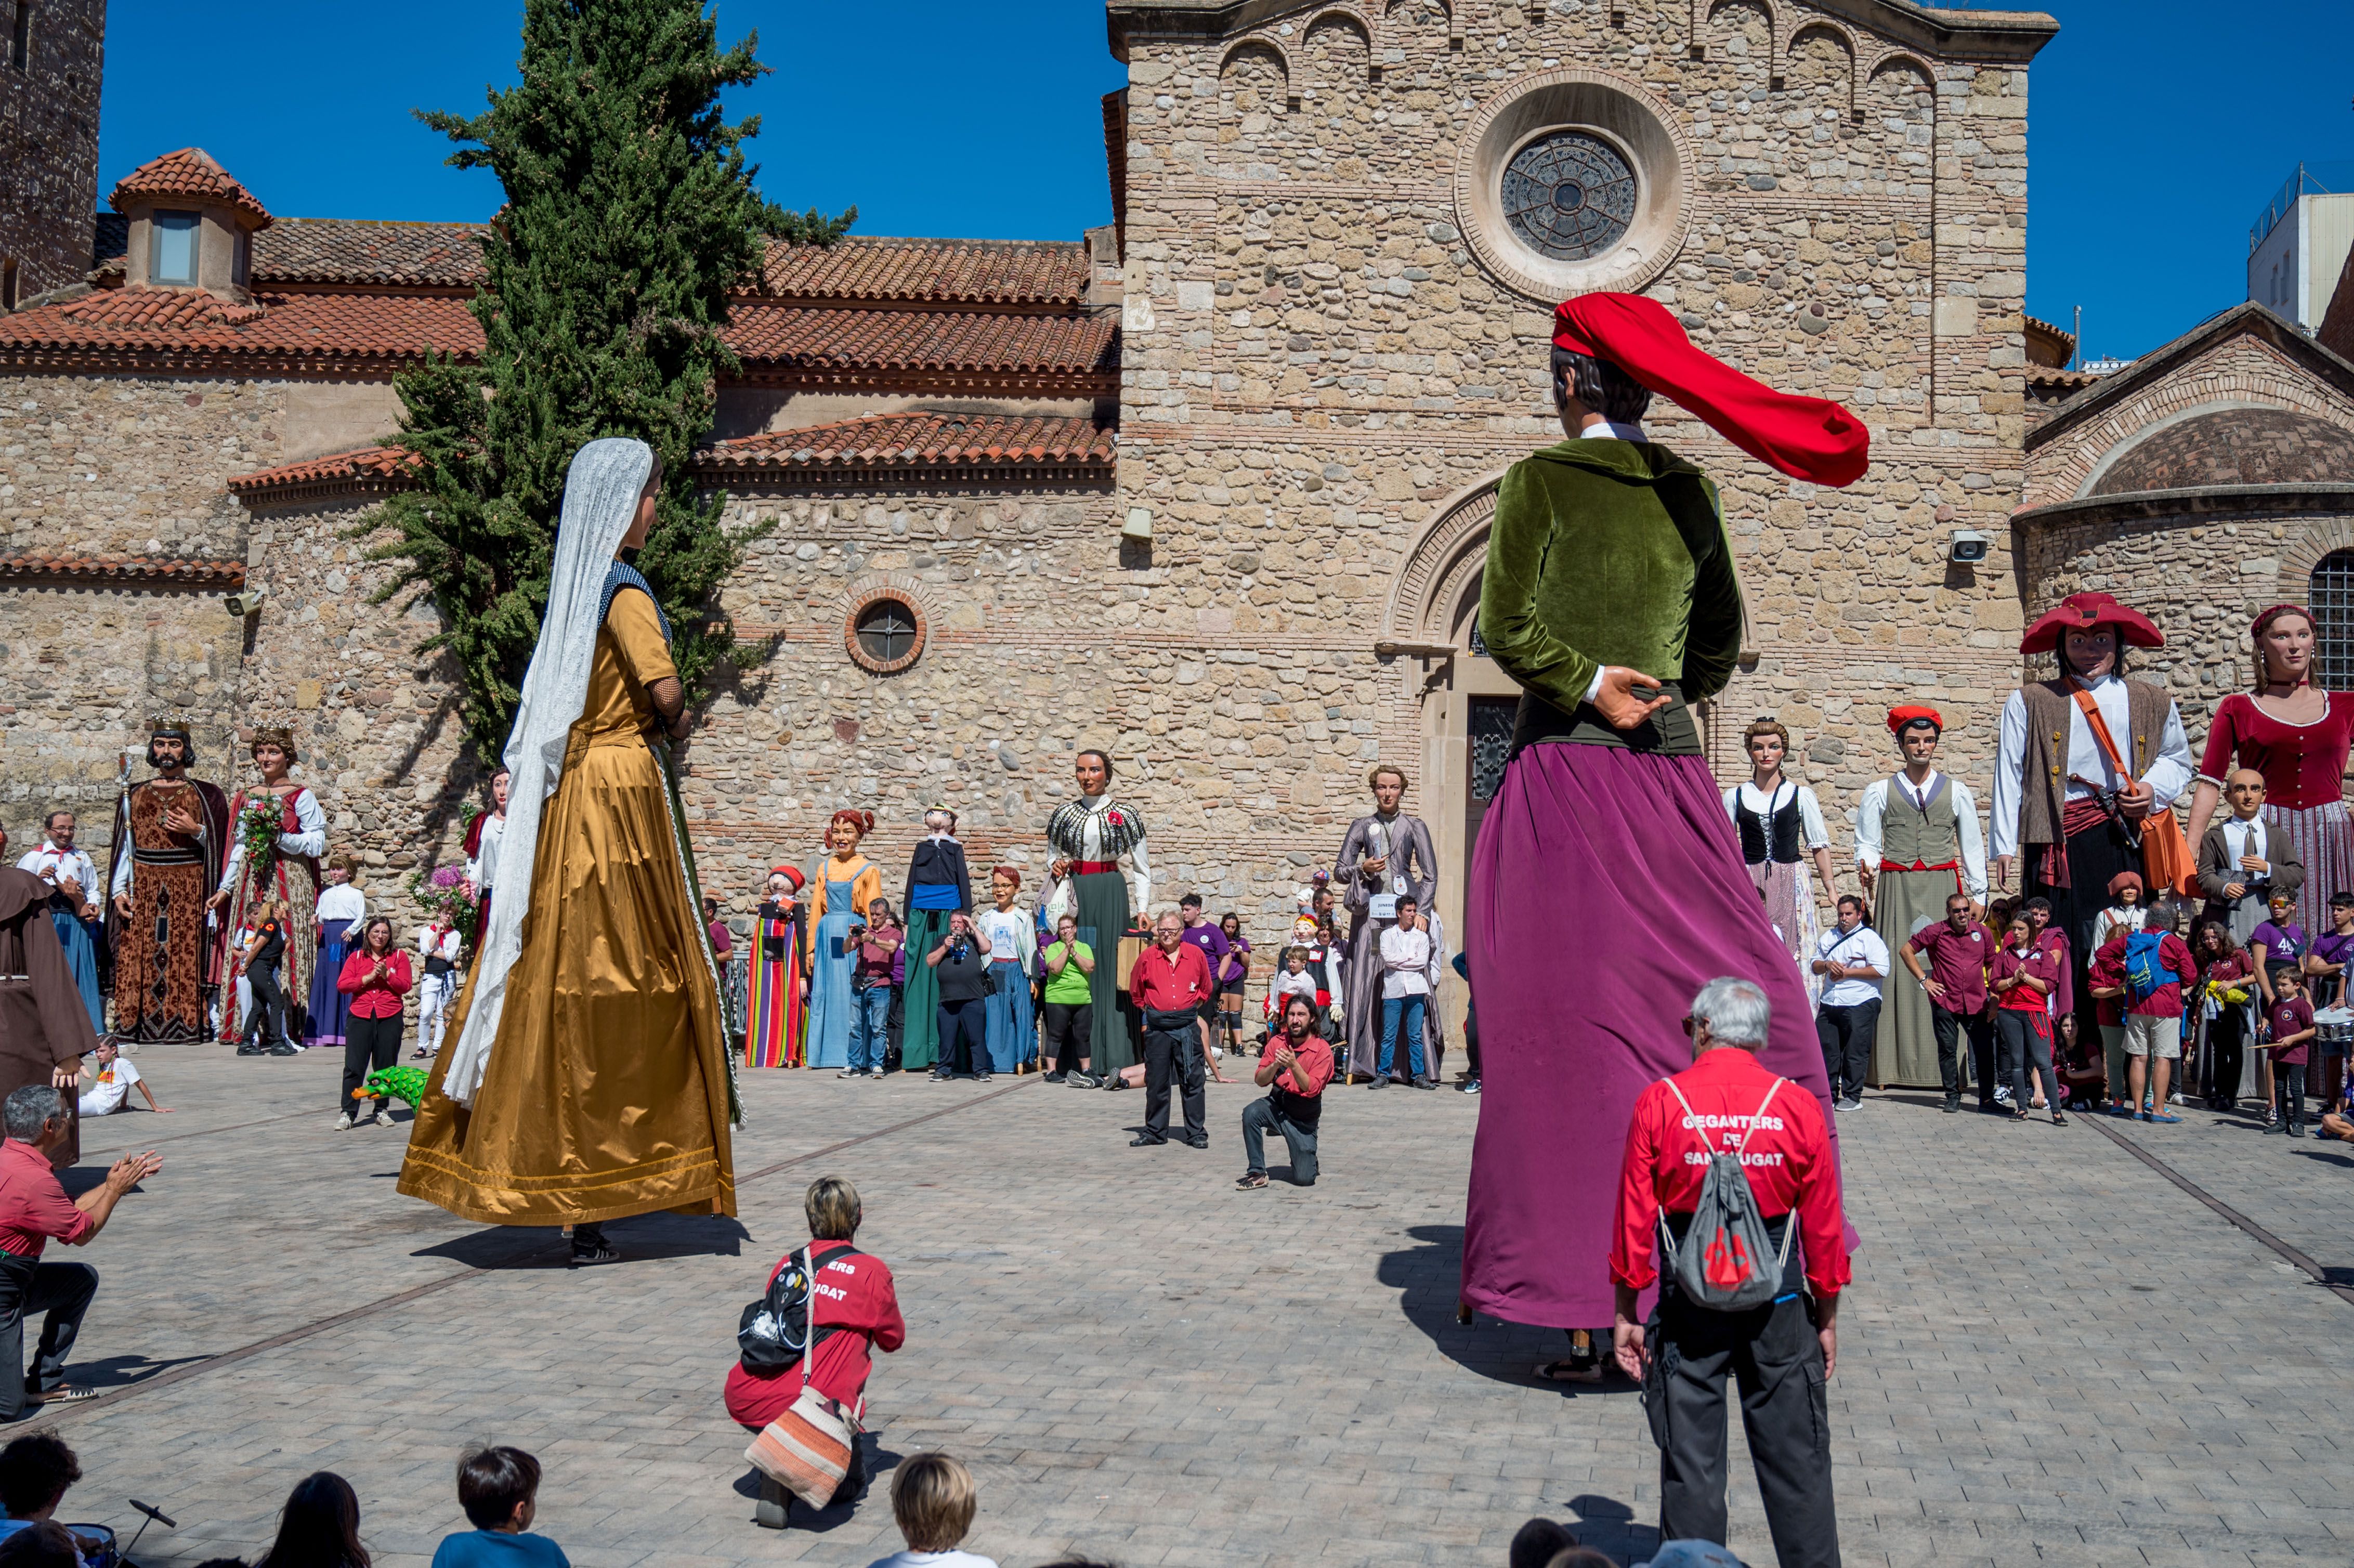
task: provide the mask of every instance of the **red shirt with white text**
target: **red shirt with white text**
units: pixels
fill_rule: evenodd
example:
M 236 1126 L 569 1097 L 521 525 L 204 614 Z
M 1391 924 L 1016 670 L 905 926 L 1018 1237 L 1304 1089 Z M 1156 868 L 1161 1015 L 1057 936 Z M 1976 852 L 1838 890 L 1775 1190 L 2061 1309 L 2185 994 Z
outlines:
M 850 1244 L 829 1239 L 811 1244 L 816 1269 L 809 1311 L 810 1332 L 830 1327 L 843 1330 L 825 1338 L 806 1358 L 807 1382 L 821 1393 L 848 1406 L 857 1404 L 872 1368 L 873 1349 L 893 1353 L 905 1342 L 906 1330 L 890 1270 L 880 1259 L 867 1255 L 836 1258 L 829 1255 Z M 739 1359 L 726 1375 L 724 1398 L 730 1417 L 749 1427 L 759 1429 L 788 1409 L 799 1396 L 804 1381 L 802 1362 L 766 1377 L 746 1371 Z M 764 1292 L 790 1259 L 790 1254 L 777 1264 L 763 1287 Z
M 1852 1277 L 1845 1240 L 1838 1167 L 1818 1099 L 1801 1084 L 1785 1080 L 1761 1118 L 1756 1115 L 1776 1078 L 1744 1048 L 1721 1046 L 1703 1053 L 1694 1065 L 1672 1079 L 1691 1107 L 1691 1117 L 1665 1082 L 1649 1085 L 1636 1101 L 1625 1151 L 1609 1264 L 1614 1281 L 1638 1290 L 1655 1282 L 1659 1212 L 1693 1213 L 1712 1155 L 1742 1147 L 1744 1163 L 1762 1216 L 1797 1213 L 1808 1281 L 1817 1298 L 1835 1297 Z

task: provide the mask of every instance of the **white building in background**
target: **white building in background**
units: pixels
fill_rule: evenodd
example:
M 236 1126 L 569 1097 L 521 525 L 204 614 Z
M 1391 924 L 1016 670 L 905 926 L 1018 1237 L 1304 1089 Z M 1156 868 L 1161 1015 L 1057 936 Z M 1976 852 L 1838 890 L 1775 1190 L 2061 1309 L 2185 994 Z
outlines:
M 2354 161 L 2325 164 L 2300 164 L 2251 228 L 2246 296 L 2312 333 L 2319 328 L 2354 243 Z

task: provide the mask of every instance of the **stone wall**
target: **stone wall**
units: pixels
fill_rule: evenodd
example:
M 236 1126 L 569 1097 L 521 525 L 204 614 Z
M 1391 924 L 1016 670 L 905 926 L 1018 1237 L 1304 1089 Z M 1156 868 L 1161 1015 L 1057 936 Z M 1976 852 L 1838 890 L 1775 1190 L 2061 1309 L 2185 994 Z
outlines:
M 20 70 L 11 61 L 17 6 L 0 9 L 0 263 L 16 262 L 17 301 L 79 282 L 92 264 L 92 213 L 97 204 L 98 133 L 105 17 L 104 0 L 43 0 L 32 7 L 26 63 Z
M 1747 3 L 1721 6 L 1694 37 L 1691 5 L 1412 6 L 1313 22 L 1300 10 L 1228 40 L 1130 35 L 1122 493 L 1230 555 L 1261 531 L 1313 537 L 1298 612 L 1362 656 L 1374 637 L 1389 577 L 1459 491 L 1556 436 L 1544 388 L 1551 300 L 1515 294 L 1472 258 L 1453 189 L 1459 139 L 1477 107 L 1554 66 L 1612 72 L 1667 105 L 1692 154 L 1693 216 L 1681 253 L 1644 291 L 1677 311 L 1700 344 L 1784 388 L 1842 399 L 1872 427 L 1876 462 L 1861 483 L 1838 493 L 1784 480 L 1662 404 L 1651 429 L 1719 475 L 1746 584 L 1756 653 L 1721 705 L 1723 714 L 1776 713 L 1792 726 L 1835 813 L 1888 764 L 1884 706 L 1925 699 L 1946 708 L 1956 768 L 1981 773 L 1991 756 L 1996 705 L 2016 681 L 2020 606 L 2005 524 L 2022 486 L 2026 70 L 2013 65 L 1923 57 L 1851 23 Z M 1402 691 L 1374 719 L 1374 739 L 1390 755 L 1419 754 L 1416 698 Z M 1995 535 L 1994 554 L 1976 569 L 1947 565 L 1947 533 L 1972 525 Z M 1251 592 L 1228 585 L 1239 640 Z

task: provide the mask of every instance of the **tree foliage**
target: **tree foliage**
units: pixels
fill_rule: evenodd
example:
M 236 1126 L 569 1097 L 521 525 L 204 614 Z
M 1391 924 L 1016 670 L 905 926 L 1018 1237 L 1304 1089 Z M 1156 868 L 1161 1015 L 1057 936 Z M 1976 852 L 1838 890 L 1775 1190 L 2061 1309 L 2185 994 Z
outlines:
M 502 748 L 544 610 L 566 471 L 574 451 L 591 438 L 634 435 L 660 453 L 665 471 L 656 525 L 637 559 L 673 624 L 673 656 L 691 694 L 735 648 L 732 629 L 714 612 L 715 597 L 751 535 L 725 529 L 720 502 L 698 498 L 688 458 L 712 427 L 716 380 L 737 366 L 722 334 L 730 292 L 759 269 L 769 237 L 827 245 L 855 217 L 788 214 L 761 196 L 740 144 L 758 131 L 758 117 L 729 125 L 719 95 L 763 76 L 755 35 L 725 50 L 698 0 L 526 0 L 519 86 L 490 94 L 486 111 L 471 117 L 419 110 L 419 118 L 459 144 L 449 164 L 495 172 L 506 196 L 483 241 L 488 282 L 470 306 L 486 337 L 478 366 L 434 357 L 396 378 L 403 413 L 397 442 L 417 453 L 417 483 L 374 510 L 355 532 L 395 531 L 370 554 L 403 567 L 379 597 L 429 595 L 441 627 L 419 650 L 447 650 L 462 672 L 468 735 L 484 757 Z

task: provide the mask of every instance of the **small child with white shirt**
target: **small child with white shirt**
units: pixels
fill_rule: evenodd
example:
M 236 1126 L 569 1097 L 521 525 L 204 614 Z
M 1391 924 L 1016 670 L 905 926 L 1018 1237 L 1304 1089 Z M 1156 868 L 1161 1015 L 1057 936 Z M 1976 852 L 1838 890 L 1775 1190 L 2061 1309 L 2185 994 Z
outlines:
M 84 1118 L 111 1114 L 125 1107 L 130 1089 L 135 1086 L 145 1098 L 151 1112 L 167 1113 L 169 1108 L 158 1105 L 147 1083 L 130 1060 L 120 1057 L 118 1045 L 111 1036 L 101 1037 L 94 1053 L 94 1062 L 84 1069 L 93 1074 L 93 1081 L 79 1094 L 79 1114 Z
M 901 1463 L 894 1476 L 891 1495 L 895 1518 L 908 1548 L 875 1562 L 869 1568 L 998 1568 L 993 1560 L 958 1549 L 970 1528 L 977 1508 L 977 1489 L 969 1469 L 948 1454 L 926 1453 Z

